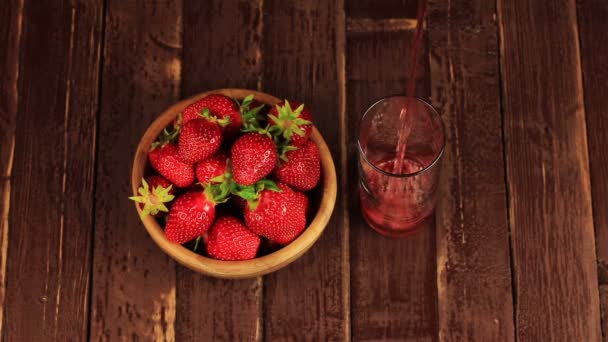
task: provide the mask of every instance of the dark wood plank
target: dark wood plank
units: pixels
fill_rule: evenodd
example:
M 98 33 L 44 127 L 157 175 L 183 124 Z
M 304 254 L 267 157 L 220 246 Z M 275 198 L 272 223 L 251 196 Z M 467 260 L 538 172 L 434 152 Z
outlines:
M 376 19 L 399 18 L 416 18 L 417 12 L 417 6 L 418 0 L 385 0 L 381 1 L 369 0 L 360 0 L 356 1 L 346 1 L 345 6 L 346 16 L 349 18 L 367 18 Z
M 504 174 L 501 106 L 500 95 L 497 25 L 494 19 L 495 2 L 459 0 L 448 3 L 436 0 L 429 3 L 428 27 L 429 31 L 431 90 L 433 101 L 444 118 L 447 144 L 443 159 L 441 184 L 442 194 L 439 198 L 437 213 L 437 261 L 439 312 L 439 336 L 441 341 L 514 341 L 514 333 L 506 188 Z
M 586 133 L 575 0 L 552 1 L 502 0 L 497 3 L 501 41 L 501 54 L 504 124 L 508 188 L 510 197 L 510 220 L 516 296 L 516 336 L 518 341 L 597 341 L 601 340 L 598 286 Z
M 600 286 L 605 288 L 602 292 L 601 308 L 604 316 L 608 315 L 608 301 L 606 295 L 608 291 L 608 212 L 604 209 L 608 208 L 608 152 L 605 148 L 608 144 L 608 119 L 606 112 L 608 101 L 605 84 L 608 77 L 608 46 L 602 42 L 607 38 L 608 26 L 608 2 L 599 0 L 578 0 L 578 18 L 582 65 L 587 129 L 592 196 L 593 200 L 593 212 L 600 277 Z M 604 340 L 608 342 L 608 319 L 603 319 L 603 328 Z
M 437 315 L 436 261 L 435 230 L 432 219 L 415 235 L 400 239 L 390 239 L 380 235 L 367 226 L 361 215 L 357 171 L 356 131 L 358 121 L 368 107 L 381 97 L 396 94 L 405 94 L 412 39 L 415 32 L 411 30 L 402 32 L 390 32 L 354 33 L 349 35 L 347 41 L 347 108 L 349 126 L 348 131 L 353 132 L 349 137 L 349 198 L 351 267 L 352 340 L 436 341 Z M 427 50 L 424 46 L 419 57 L 420 65 L 417 70 L 417 95 L 427 98 L 429 93 L 429 86 Z
M 90 339 L 94 341 L 139 340 L 175 341 L 174 325 L 175 315 L 175 263 L 157 247 L 145 231 L 132 203 L 127 198 L 130 194 L 130 176 L 133 154 L 141 136 L 151 121 L 167 107 L 179 99 L 181 39 L 181 1 L 132 1 L 108 0 L 105 21 L 105 45 L 101 107 L 99 119 L 99 139 L 95 201 L 96 211 L 91 329 Z
M 281 98 L 300 100 L 310 106 L 316 125 L 325 138 L 334 158 L 337 173 L 342 175 L 341 186 L 343 190 L 347 180 L 343 176 L 345 141 L 343 109 L 344 63 L 344 30 L 343 1 L 294 1 L 264 0 L 264 65 L 263 90 Z M 344 212 L 345 193 L 341 190 L 333 216 L 321 238 L 309 251 L 298 260 L 284 269 L 265 277 L 265 336 L 267 341 L 299 340 L 316 341 L 340 341 L 349 340 L 348 263 L 348 224 Z
M 608 341 L 608 310 L 605 309 L 608 308 L 608 286 L 604 285 L 600 285 L 600 294 L 601 316 L 602 330 L 603 336 L 603 340 L 604 342 Z
M 257 89 L 260 81 L 262 64 L 260 48 L 262 24 L 262 1 L 231 0 L 227 1 L 214 0 L 212 1 L 184 1 L 184 31 L 184 39 L 182 83 L 182 96 L 186 97 L 203 91 L 228 87 Z M 260 341 L 263 336 L 261 317 L 262 303 L 262 277 L 245 280 L 219 280 L 197 274 L 187 269 L 179 267 L 178 272 L 176 340 L 224 341 Z
M 103 10 L 102 1 L 91 1 L 72 4 L 68 1 L 43 2 L 27 1 L 23 10 L 23 27 L 19 70 L 18 107 L 19 118 L 16 129 L 10 215 L 11 230 L 7 261 L 4 339 L 9 341 L 84 340 L 87 336 L 93 205 L 92 205 L 98 84 Z
M 0 306 L 0 334 L 2 333 L 4 308 L 6 264 L 8 241 L 11 183 L 12 168 L 14 152 L 16 121 L 18 102 L 18 80 L 19 58 L 23 13 L 23 0 L 15 0 L 6 2 L 0 9 L 0 46 L 4 47 L 0 51 L 0 184 Z

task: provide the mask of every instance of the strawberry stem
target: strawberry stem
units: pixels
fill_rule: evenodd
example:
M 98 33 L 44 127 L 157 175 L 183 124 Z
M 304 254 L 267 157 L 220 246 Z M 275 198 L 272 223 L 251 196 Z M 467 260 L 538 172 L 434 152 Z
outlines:
M 156 149 L 154 148 L 159 148 L 169 143 L 176 141 L 178 137 L 181 130 L 182 122 L 182 115 L 180 112 L 173 123 L 173 126 L 171 130 L 169 130 L 166 127 L 157 138 L 151 145 L 150 151 Z
M 194 252 L 196 252 L 198 248 L 201 238 L 201 236 L 200 236 L 196 238 L 195 243 L 193 249 Z

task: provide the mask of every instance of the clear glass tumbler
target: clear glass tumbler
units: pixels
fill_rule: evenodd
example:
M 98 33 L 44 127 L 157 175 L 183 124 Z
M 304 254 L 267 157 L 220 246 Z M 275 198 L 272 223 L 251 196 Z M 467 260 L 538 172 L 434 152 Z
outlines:
M 408 235 L 417 231 L 421 224 L 434 213 L 441 160 L 445 144 L 444 127 L 440 115 L 430 104 L 419 98 L 412 98 L 406 117 L 408 136 L 406 143 L 405 156 L 401 173 L 396 174 L 397 146 L 401 129 L 400 115 L 407 102 L 407 96 L 393 96 L 379 100 L 366 111 L 360 122 L 358 139 L 360 191 L 361 208 L 365 219 L 370 226 L 381 234 L 395 237 Z

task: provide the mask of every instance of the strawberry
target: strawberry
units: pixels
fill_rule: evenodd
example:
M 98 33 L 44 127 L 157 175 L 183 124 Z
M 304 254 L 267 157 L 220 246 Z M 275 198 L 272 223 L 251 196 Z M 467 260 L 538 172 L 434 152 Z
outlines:
M 260 237 L 247 229 L 239 219 L 229 216 L 218 218 L 209 231 L 206 241 L 207 252 L 213 258 L 221 260 L 244 260 L 253 259 L 256 255 L 260 245 L 261 241 Z
M 147 178 L 147 180 L 142 178 L 142 185 L 138 190 L 139 196 L 128 197 L 138 204 L 141 211 L 140 215 L 142 218 L 148 215 L 157 216 L 162 212 L 168 212 L 166 205 L 174 199 L 175 191 L 171 183 L 161 176 L 154 175 Z
M 290 103 L 289 101 L 285 100 L 271 109 L 268 115 L 268 120 L 271 133 L 281 135 L 293 146 L 302 146 L 307 142 L 312 132 L 313 127 L 311 114 L 308 107 L 303 104 L 294 101 Z
M 168 240 L 175 243 L 182 244 L 192 240 L 204 234 L 211 226 L 215 217 L 215 208 L 217 204 L 227 201 L 230 189 L 227 186 L 227 182 L 220 185 L 214 185 L 206 187 L 204 191 L 196 191 L 188 192 L 178 197 L 173 204 L 169 212 L 165 229 L 165 235 Z
M 239 184 L 244 185 L 252 185 L 259 180 L 263 178 L 273 170 L 277 162 L 277 156 L 276 147 L 272 139 L 265 134 L 255 133 L 247 133 L 239 138 L 233 145 L 231 149 L 232 172 L 234 180 Z
M 278 180 L 287 184 L 297 190 L 306 191 L 313 189 L 319 183 L 321 170 L 320 163 L 320 154 L 316 144 L 309 139 L 306 143 L 295 150 L 288 150 L 282 158 L 280 164 L 275 172 Z
M 265 180 L 262 187 L 258 187 L 254 193 L 248 189 L 242 190 L 237 194 L 249 200 L 245 209 L 244 216 L 247 227 L 253 232 L 276 242 L 280 244 L 285 245 L 296 239 L 306 227 L 306 219 L 304 210 L 305 206 L 300 197 L 295 195 L 294 191 L 284 184 L 279 182 L 275 187 L 273 182 Z
M 168 143 L 164 145 L 156 147 L 152 147 L 152 149 L 148 154 L 148 158 L 153 169 L 160 173 L 164 177 L 177 187 L 185 188 L 191 185 L 195 180 L 194 169 L 192 165 L 182 162 L 178 157 L 178 149 L 176 145 L 172 143 Z
M 294 191 L 294 196 L 296 196 L 296 201 L 302 204 L 303 206 L 305 215 L 307 216 L 309 212 L 310 206 L 309 200 L 306 194 L 302 192 Z
M 232 142 L 238 135 L 242 125 L 241 116 L 240 111 L 234 110 L 232 111 L 224 112 L 223 114 L 219 114 L 215 117 L 219 118 L 218 122 L 222 128 L 223 136 L 224 140 Z
M 206 159 L 214 154 L 219 150 L 221 142 L 221 132 L 219 127 L 216 123 L 203 119 L 188 120 L 188 122 L 182 126 L 178 141 L 179 157 L 184 163 L 194 164 Z
M 211 157 L 196 164 L 195 169 L 196 177 L 200 183 L 209 183 L 211 179 L 223 175 L 227 170 L 227 158 L 226 154 L 222 152 L 218 152 L 218 153 Z
M 222 130 L 225 140 L 232 141 L 239 133 L 242 123 L 239 108 L 233 100 L 221 94 L 210 94 L 186 107 L 182 113 L 182 125 L 194 119 L 203 118 L 218 123 Z
M 178 197 L 170 209 L 165 230 L 165 235 L 168 240 L 175 243 L 182 244 L 192 240 L 200 236 L 209 229 L 215 217 L 215 203 L 212 199 L 208 198 L 205 192 L 189 192 Z
M 225 117 L 230 112 L 238 112 L 238 108 L 234 101 L 228 97 L 220 94 L 210 94 L 191 104 L 184 109 L 182 113 L 183 124 L 187 123 L 187 122 L 197 118 L 201 118 L 204 109 L 207 108 L 211 115 L 221 118 Z

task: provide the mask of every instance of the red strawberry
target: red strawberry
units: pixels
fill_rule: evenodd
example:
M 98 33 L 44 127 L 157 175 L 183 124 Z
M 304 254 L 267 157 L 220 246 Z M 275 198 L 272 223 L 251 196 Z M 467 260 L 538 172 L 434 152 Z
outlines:
M 140 215 L 142 218 L 148 215 L 158 216 L 162 212 L 168 212 L 166 205 L 174 199 L 175 191 L 171 183 L 161 176 L 154 175 L 142 180 L 142 185 L 138 190 L 139 196 L 132 196 L 130 199 L 137 202 L 141 211 Z
M 280 133 L 293 146 L 300 146 L 306 143 L 312 133 L 313 126 L 312 123 L 312 116 L 309 110 L 309 108 L 299 102 L 294 101 L 290 102 L 285 100 L 271 109 L 268 115 L 268 121 L 271 127 L 271 131 L 274 133 Z
M 236 111 L 238 114 L 238 108 L 232 99 L 220 94 L 210 94 L 186 107 L 182 113 L 182 123 L 184 124 L 194 119 L 203 117 L 202 116 L 203 109 L 207 108 L 211 115 L 221 118 L 225 116 L 227 112 L 232 112 Z
M 223 133 L 223 138 L 228 141 L 233 141 L 238 135 L 240 131 L 242 124 L 241 115 L 238 110 L 229 111 L 215 115 L 219 119 L 218 121 L 221 125 Z
M 316 145 L 313 141 L 309 140 L 303 145 L 296 150 L 287 151 L 283 159 L 287 161 L 281 161 L 275 173 L 279 181 L 283 182 L 300 191 L 307 191 L 312 189 L 319 183 L 321 170 L 320 165 L 320 154 Z
M 233 145 L 231 149 L 232 172 L 234 180 L 239 184 L 244 185 L 252 185 L 259 180 L 263 178 L 273 170 L 277 162 L 277 156 L 276 147 L 272 139 L 264 134 L 254 133 L 249 133 L 240 137 Z
M 278 183 L 279 193 L 271 188 L 267 188 L 260 191 L 255 200 L 249 200 L 246 208 L 244 214 L 245 221 L 248 228 L 252 231 L 257 234 L 284 245 L 289 243 L 299 236 L 302 231 L 306 228 L 306 219 L 304 209 L 305 205 L 298 196 L 295 196 L 294 191 L 284 184 Z
M 196 164 L 195 169 L 196 174 L 197 178 L 200 183 L 209 183 L 211 179 L 223 175 L 227 170 L 227 156 L 222 152 L 218 152 L 217 154 L 211 157 Z
M 206 243 L 207 251 L 210 256 L 216 259 L 223 260 L 244 260 L 253 259 L 256 255 L 260 245 L 261 241 L 260 237 L 247 229 L 239 219 L 229 216 L 218 218 L 209 231 Z
M 154 147 L 148 154 L 148 158 L 152 167 L 164 177 L 176 186 L 182 188 L 190 186 L 195 180 L 194 169 L 192 165 L 182 162 L 178 157 L 178 149 L 176 145 L 172 143 L 168 143 L 159 147 Z
M 208 191 L 203 192 L 189 192 L 178 197 L 175 201 L 170 210 L 165 228 L 165 235 L 168 240 L 175 243 L 182 244 L 192 240 L 200 236 L 209 229 L 215 217 L 215 207 L 216 203 Z
M 197 119 L 190 121 L 183 125 L 179 138 L 178 144 L 179 152 L 179 156 L 182 161 L 186 163 L 193 164 L 206 159 L 214 154 L 219 150 L 221 142 L 221 132 L 219 127 L 216 123 L 203 119 Z
M 306 194 L 302 192 L 294 191 L 294 196 L 296 196 L 296 201 L 302 204 L 304 209 L 304 212 L 306 216 L 308 215 L 310 206 L 309 205 L 309 200 Z

